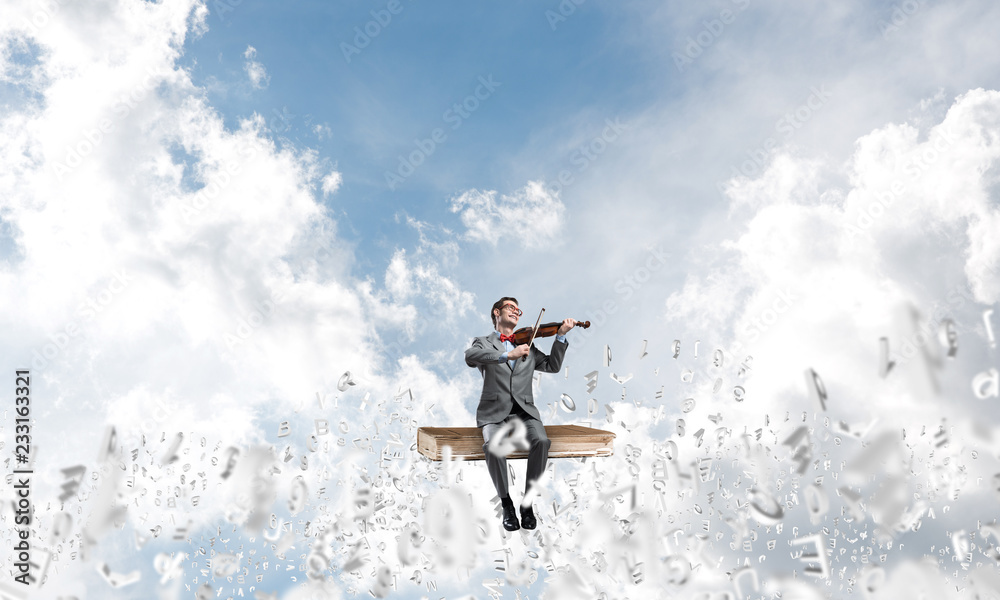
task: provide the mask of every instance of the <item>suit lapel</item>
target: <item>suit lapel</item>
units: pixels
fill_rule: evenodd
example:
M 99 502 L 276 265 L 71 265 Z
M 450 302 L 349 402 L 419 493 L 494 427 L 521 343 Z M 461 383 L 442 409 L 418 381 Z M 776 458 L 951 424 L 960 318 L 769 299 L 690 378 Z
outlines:
M 512 373 L 516 373 L 519 369 L 522 369 L 525 361 L 523 357 L 519 358 L 514 361 L 514 365 L 512 368 Z
M 486 337 L 496 349 L 501 352 L 506 352 L 503 342 L 500 341 L 499 335 L 496 331 Z M 506 366 L 513 372 L 514 368 L 510 366 L 510 361 L 506 361 Z
M 494 347 L 496 350 L 504 351 L 504 347 L 502 342 L 500 341 L 498 332 L 494 332 L 486 337 Z

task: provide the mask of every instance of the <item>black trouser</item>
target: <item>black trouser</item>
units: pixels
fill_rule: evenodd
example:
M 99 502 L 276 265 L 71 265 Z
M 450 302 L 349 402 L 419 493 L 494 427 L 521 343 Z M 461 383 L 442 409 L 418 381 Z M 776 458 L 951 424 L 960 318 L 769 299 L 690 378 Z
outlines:
M 484 442 L 483 448 L 489 473 L 499 497 L 508 496 L 508 471 L 506 458 L 493 455 L 488 449 L 489 441 L 503 426 L 507 422 L 513 419 L 520 419 L 525 425 L 527 431 L 526 438 L 530 446 L 527 467 L 525 493 L 529 490 L 533 482 L 537 480 L 544 472 L 547 462 L 548 453 L 551 443 L 541 422 L 525 412 L 515 403 L 512 413 L 499 423 L 489 424 L 482 427 Z

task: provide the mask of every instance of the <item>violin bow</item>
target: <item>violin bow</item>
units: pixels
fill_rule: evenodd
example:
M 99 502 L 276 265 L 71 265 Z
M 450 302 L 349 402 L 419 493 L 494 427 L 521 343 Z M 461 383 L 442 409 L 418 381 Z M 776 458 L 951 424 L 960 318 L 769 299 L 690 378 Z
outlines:
M 540 322 L 545 310 L 546 309 L 542 308 L 532 332 L 532 335 L 528 343 L 529 347 L 529 354 L 530 352 L 530 348 L 537 333 Z M 522 362 L 526 361 L 527 355 L 522 358 Z

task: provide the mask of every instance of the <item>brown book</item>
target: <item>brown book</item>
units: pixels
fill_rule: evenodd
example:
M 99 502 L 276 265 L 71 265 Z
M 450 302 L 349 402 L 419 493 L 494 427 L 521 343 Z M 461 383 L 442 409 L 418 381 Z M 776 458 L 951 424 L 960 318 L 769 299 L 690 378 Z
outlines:
M 420 453 L 431 460 L 436 461 L 442 460 L 443 448 L 450 445 L 452 457 L 467 460 L 484 460 L 482 429 L 475 427 L 420 427 L 417 433 L 417 446 Z M 616 435 L 612 432 L 575 425 L 545 426 L 546 433 L 551 441 L 551 446 L 548 454 L 549 458 L 582 457 L 596 457 L 611 456 L 613 452 L 613 441 Z M 506 458 L 527 458 L 528 451 L 515 451 Z

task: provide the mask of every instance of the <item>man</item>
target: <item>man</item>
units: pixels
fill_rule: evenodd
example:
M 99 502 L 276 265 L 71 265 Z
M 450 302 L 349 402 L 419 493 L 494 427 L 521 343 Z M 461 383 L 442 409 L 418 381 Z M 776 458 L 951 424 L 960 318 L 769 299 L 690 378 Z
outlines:
M 529 450 L 525 494 L 545 470 L 550 443 L 533 400 L 532 389 L 532 375 L 534 370 L 552 373 L 559 372 L 568 345 L 565 334 L 577 325 L 574 319 L 564 319 L 558 330 L 550 355 L 545 354 L 532 345 L 524 344 L 514 346 L 511 336 L 522 314 L 514 297 L 503 297 L 492 306 L 491 317 L 496 331 L 489 335 L 475 338 L 465 354 L 466 364 L 479 369 L 485 381 L 477 411 L 477 426 L 482 429 L 487 468 L 503 506 L 503 525 L 506 530 L 535 529 L 537 522 L 531 506 L 522 507 L 520 524 L 508 491 L 508 472 L 505 458 L 493 455 L 488 448 L 491 438 L 499 432 L 505 423 L 517 418 L 524 423 Z

